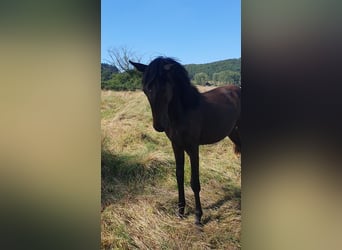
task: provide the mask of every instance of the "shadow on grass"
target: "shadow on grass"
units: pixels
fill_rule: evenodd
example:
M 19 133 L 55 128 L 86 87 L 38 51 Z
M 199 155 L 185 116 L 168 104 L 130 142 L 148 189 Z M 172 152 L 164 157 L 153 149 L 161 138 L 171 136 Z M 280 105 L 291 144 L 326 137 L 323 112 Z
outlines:
M 226 183 L 228 184 L 222 187 L 222 191 L 224 192 L 224 196 L 215 202 L 209 205 L 204 207 L 204 209 L 212 210 L 216 210 L 216 211 L 220 210 L 222 206 L 228 205 L 230 210 L 234 211 L 238 214 L 240 214 L 241 210 L 241 188 L 237 186 L 232 183 Z M 210 222 L 214 219 L 219 219 L 221 215 L 218 214 L 214 216 L 208 216 L 203 218 L 202 223 L 204 225 Z
M 205 206 L 203 206 L 204 212 L 202 219 L 202 225 L 205 225 L 213 221 L 217 221 L 227 216 L 228 212 L 237 215 L 241 214 L 241 188 L 237 185 L 232 182 L 228 182 L 224 185 L 217 191 L 222 195 L 218 195 L 217 199 Z M 166 214 L 170 216 L 179 217 L 177 212 L 178 210 L 178 194 L 176 194 L 177 190 L 175 190 L 175 193 L 171 195 L 167 198 L 163 198 L 162 200 L 157 202 L 156 207 L 157 210 Z M 195 203 L 194 196 L 192 191 L 186 193 L 186 199 L 185 214 L 181 219 L 194 218 L 195 214 Z M 209 197 L 202 197 L 202 203 L 206 198 L 210 199 Z
M 101 203 L 103 208 L 125 197 L 131 197 L 143 193 L 147 185 L 156 185 L 158 181 L 162 180 L 170 171 L 172 162 L 168 161 L 160 161 L 157 159 L 145 159 L 141 156 L 135 155 L 116 155 L 106 150 L 102 149 L 101 156 Z
M 214 203 L 204 208 L 209 209 L 218 209 L 227 202 L 230 201 L 235 200 L 233 201 L 238 201 L 240 205 L 241 197 L 241 188 L 230 183 L 223 187 L 222 188 L 222 189 L 226 194 L 220 199 Z

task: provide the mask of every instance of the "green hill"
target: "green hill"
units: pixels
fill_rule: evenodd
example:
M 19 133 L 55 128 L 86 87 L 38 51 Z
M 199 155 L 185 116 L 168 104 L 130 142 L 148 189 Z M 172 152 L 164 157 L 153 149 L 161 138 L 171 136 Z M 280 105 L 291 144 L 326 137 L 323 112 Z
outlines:
M 216 85 L 222 85 L 230 83 L 240 85 L 241 83 L 241 58 L 236 59 L 230 59 L 203 64 L 192 64 L 184 65 L 188 72 L 190 78 L 194 83 L 199 84 L 203 84 L 208 81 Z
M 208 74 L 209 78 L 213 78 L 212 77 L 214 73 L 218 73 L 222 71 L 230 70 L 231 71 L 240 73 L 241 69 L 241 58 L 237 59 L 230 59 L 203 64 L 192 64 L 184 65 L 187 70 L 189 74 L 190 78 L 193 78 L 196 73 L 204 72 L 204 73 Z

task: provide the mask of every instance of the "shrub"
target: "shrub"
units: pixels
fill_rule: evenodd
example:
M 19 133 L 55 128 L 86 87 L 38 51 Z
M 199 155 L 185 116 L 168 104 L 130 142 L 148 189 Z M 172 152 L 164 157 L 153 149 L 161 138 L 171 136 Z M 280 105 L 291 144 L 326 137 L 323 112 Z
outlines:
M 129 71 L 120 73 L 113 74 L 111 78 L 108 80 L 101 81 L 101 89 L 107 90 L 126 91 L 128 90 L 133 91 L 137 89 L 141 89 L 141 74 L 138 72 L 131 70 L 133 71 Z

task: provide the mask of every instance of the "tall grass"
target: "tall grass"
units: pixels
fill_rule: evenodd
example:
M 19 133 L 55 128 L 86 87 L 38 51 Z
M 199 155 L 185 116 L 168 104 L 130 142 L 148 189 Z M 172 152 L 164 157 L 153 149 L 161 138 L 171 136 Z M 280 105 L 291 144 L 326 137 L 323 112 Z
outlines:
M 158 133 L 153 130 L 150 108 L 146 99 L 141 91 L 131 92 L 123 92 L 103 91 L 101 108 L 102 142 L 102 156 L 101 171 L 102 175 L 101 198 L 102 205 L 101 220 L 101 249 L 240 249 L 241 212 L 240 205 L 241 199 L 240 158 L 233 154 L 233 146 L 230 140 L 226 139 L 214 145 L 200 146 L 200 178 L 202 186 L 201 197 L 204 215 L 203 219 L 204 226 L 200 228 L 194 225 L 194 200 L 193 193 L 190 187 L 190 164 L 187 157 L 185 169 L 186 215 L 184 219 L 177 219 L 176 214 L 178 195 L 175 174 L 175 166 L 172 149 L 169 141 L 164 133 Z

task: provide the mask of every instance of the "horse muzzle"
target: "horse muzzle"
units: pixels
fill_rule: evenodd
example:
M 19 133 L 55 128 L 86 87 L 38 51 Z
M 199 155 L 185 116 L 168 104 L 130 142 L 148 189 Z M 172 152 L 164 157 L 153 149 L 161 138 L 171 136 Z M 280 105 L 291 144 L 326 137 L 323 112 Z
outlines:
M 158 124 L 153 124 L 154 129 L 158 132 L 164 132 L 165 131 L 164 127 Z

